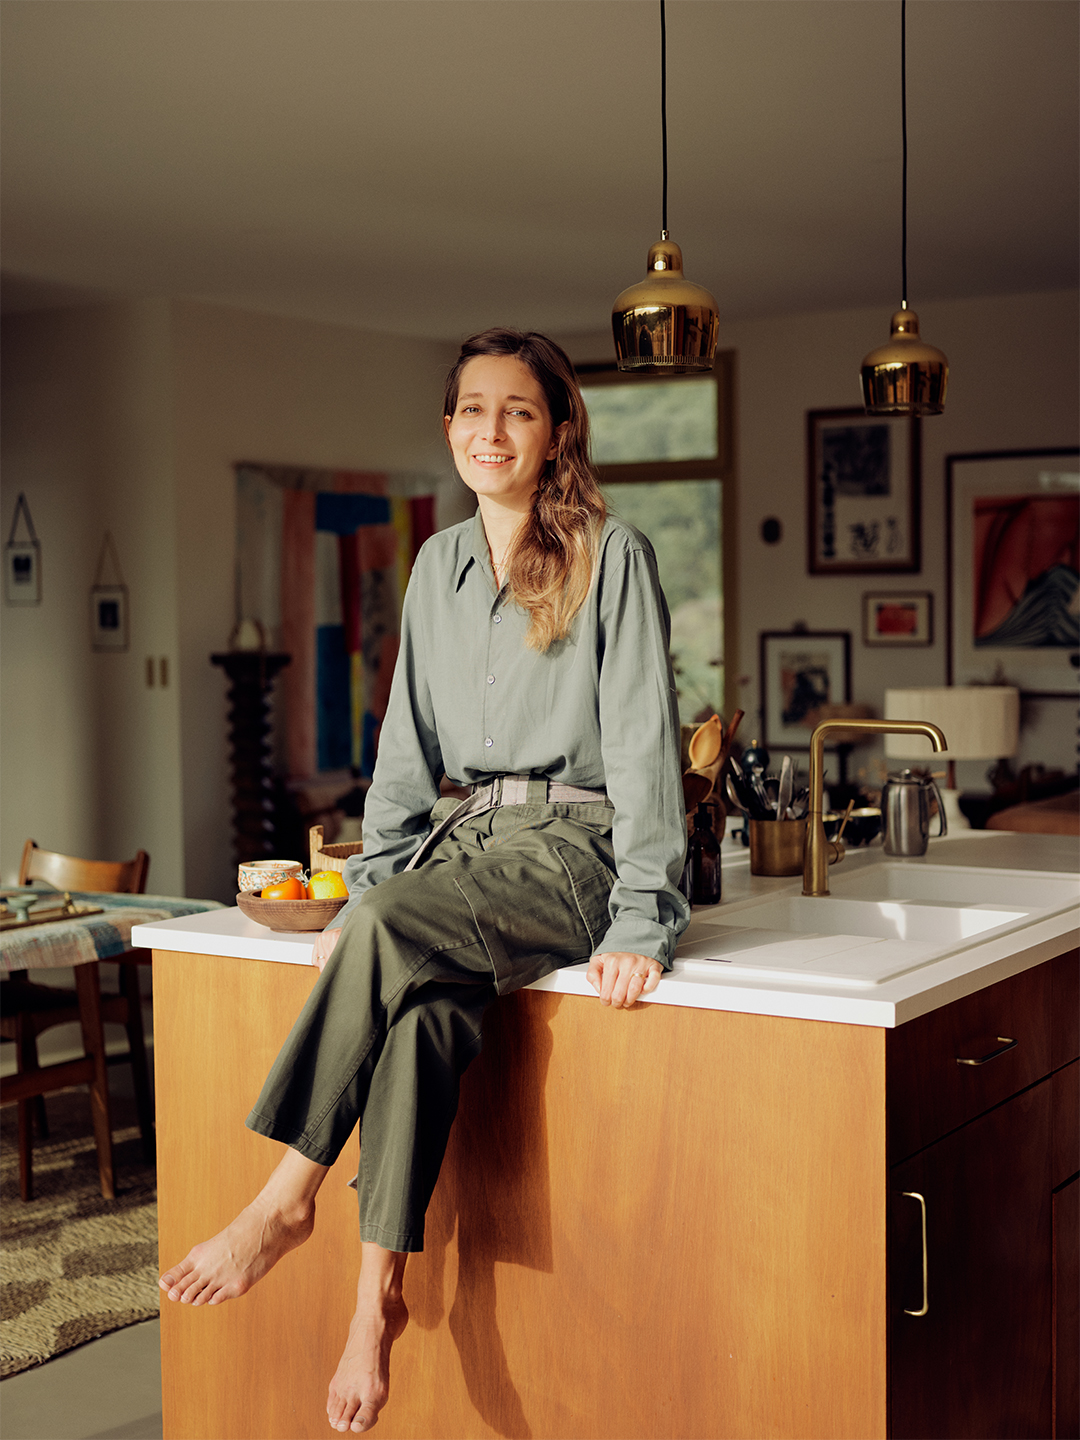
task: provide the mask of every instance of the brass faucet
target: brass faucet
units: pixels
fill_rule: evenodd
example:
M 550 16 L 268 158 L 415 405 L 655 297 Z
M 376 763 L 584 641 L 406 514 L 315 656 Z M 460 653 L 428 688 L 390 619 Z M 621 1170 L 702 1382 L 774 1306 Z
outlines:
M 831 732 L 856 730 L 870 733 L 921 734 L 929 739 L 935 752 L 945 751 L 947 742 L 941 730 L 931 722 L 913 721 L 838 718 L 823 721 L 814 728 L 810 744 L 810 787 L 808 821 L 804 855 L 803 896 L 825 896 L 829 895 L 828 872 L 828 842 L 825 835 L 822 818 L 825 740 Z

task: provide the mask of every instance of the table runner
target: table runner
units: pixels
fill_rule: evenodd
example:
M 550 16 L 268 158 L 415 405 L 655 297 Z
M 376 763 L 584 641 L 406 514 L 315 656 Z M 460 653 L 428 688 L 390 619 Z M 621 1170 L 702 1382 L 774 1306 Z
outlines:
M 6 971 L 71 967 L 91 961 L 114 958 L 130 948 L 131 929 L 135 925 L 188 915 L 224 907 L 216 901 L 137 894 L 70 892 L 75 901 L 101 907 L 101 913 L 84 917 L 71 917 L 4 933 L 0 942 L 0 963 Z

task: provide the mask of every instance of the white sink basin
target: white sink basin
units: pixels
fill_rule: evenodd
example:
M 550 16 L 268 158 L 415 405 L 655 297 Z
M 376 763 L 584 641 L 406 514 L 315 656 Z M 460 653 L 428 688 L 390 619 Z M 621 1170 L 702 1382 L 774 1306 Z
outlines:
M 829 873 L 831 894 L 839 898 L 910 902 L 942 902 L 950 906 L 977 905 L 987 903 L 1054 913 L 1080 903 L 1080 877 L 1046 873 L 963 868 L 939 865 L 890 863 L 886 862 L 855 871 L 833 868 Z
M 1078 905 L 1080 880 L 1072 875 L 976 869 L 885 862 L 842 874 L 830 870 L 830 896 L 802 897 L 798 883 L 785 891 L 695 913 L 677 948 L 676 963 L 686 969 L 715 973 L 721 963 L 726 974 L 763 979 L 816 981 L 847 986 L 874 986 L 994 935 L 1004 934 Z
M 742 909 L 731 916 L 731 923 L 749 928 L 810 934 L 833 934 L 892 940 L 954 943 L 1028 917 L 1032 907 L 1022 909 L 987 905 L 916 904 L 885 900 L 881 901 L 798 896 L 774 898 Z

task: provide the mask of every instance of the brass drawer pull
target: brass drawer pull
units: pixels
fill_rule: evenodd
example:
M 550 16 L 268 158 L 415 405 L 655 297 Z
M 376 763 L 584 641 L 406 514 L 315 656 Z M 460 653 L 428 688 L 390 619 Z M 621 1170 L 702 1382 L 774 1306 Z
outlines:
M 998 1047 L 981 1056 L 967 1058 L 957 1057 L 958 1065 L 981 1066 L 1014 1048 L 1018 1045 L 1018 1040 L 1013 1038 L 997 1036 Z
M 921 1213 L 922 1273 L 923 1300 L 921 1308 L 916 1310 L 905 1308 L 903 1313 L 920 1318 L 928 1313 L 928 1260 L 927 1237 L 926 1203 L 923 1195 L 918 1192 L 901 1192 L 904 1197 L 916 1199 L 920 1203 Z

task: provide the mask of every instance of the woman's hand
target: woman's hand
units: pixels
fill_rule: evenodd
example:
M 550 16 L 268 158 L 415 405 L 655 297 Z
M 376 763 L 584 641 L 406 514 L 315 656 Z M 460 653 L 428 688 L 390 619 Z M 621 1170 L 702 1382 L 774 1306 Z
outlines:
M 312 955 L 312 963 L 317 966 L 321 973 L 335 946 L 341 934 L 342 926 L 334 929 L 325 930 L 318 935 L 314 943 Z
M 662 974 L 662 967 L 659 961 L 635 954 L 616 952 L 596 955 L 591 958 L 586 978 L 598 993 L 602 1004 L 620 1008 L 629 1008 L 641 997 L 654 991 Z

